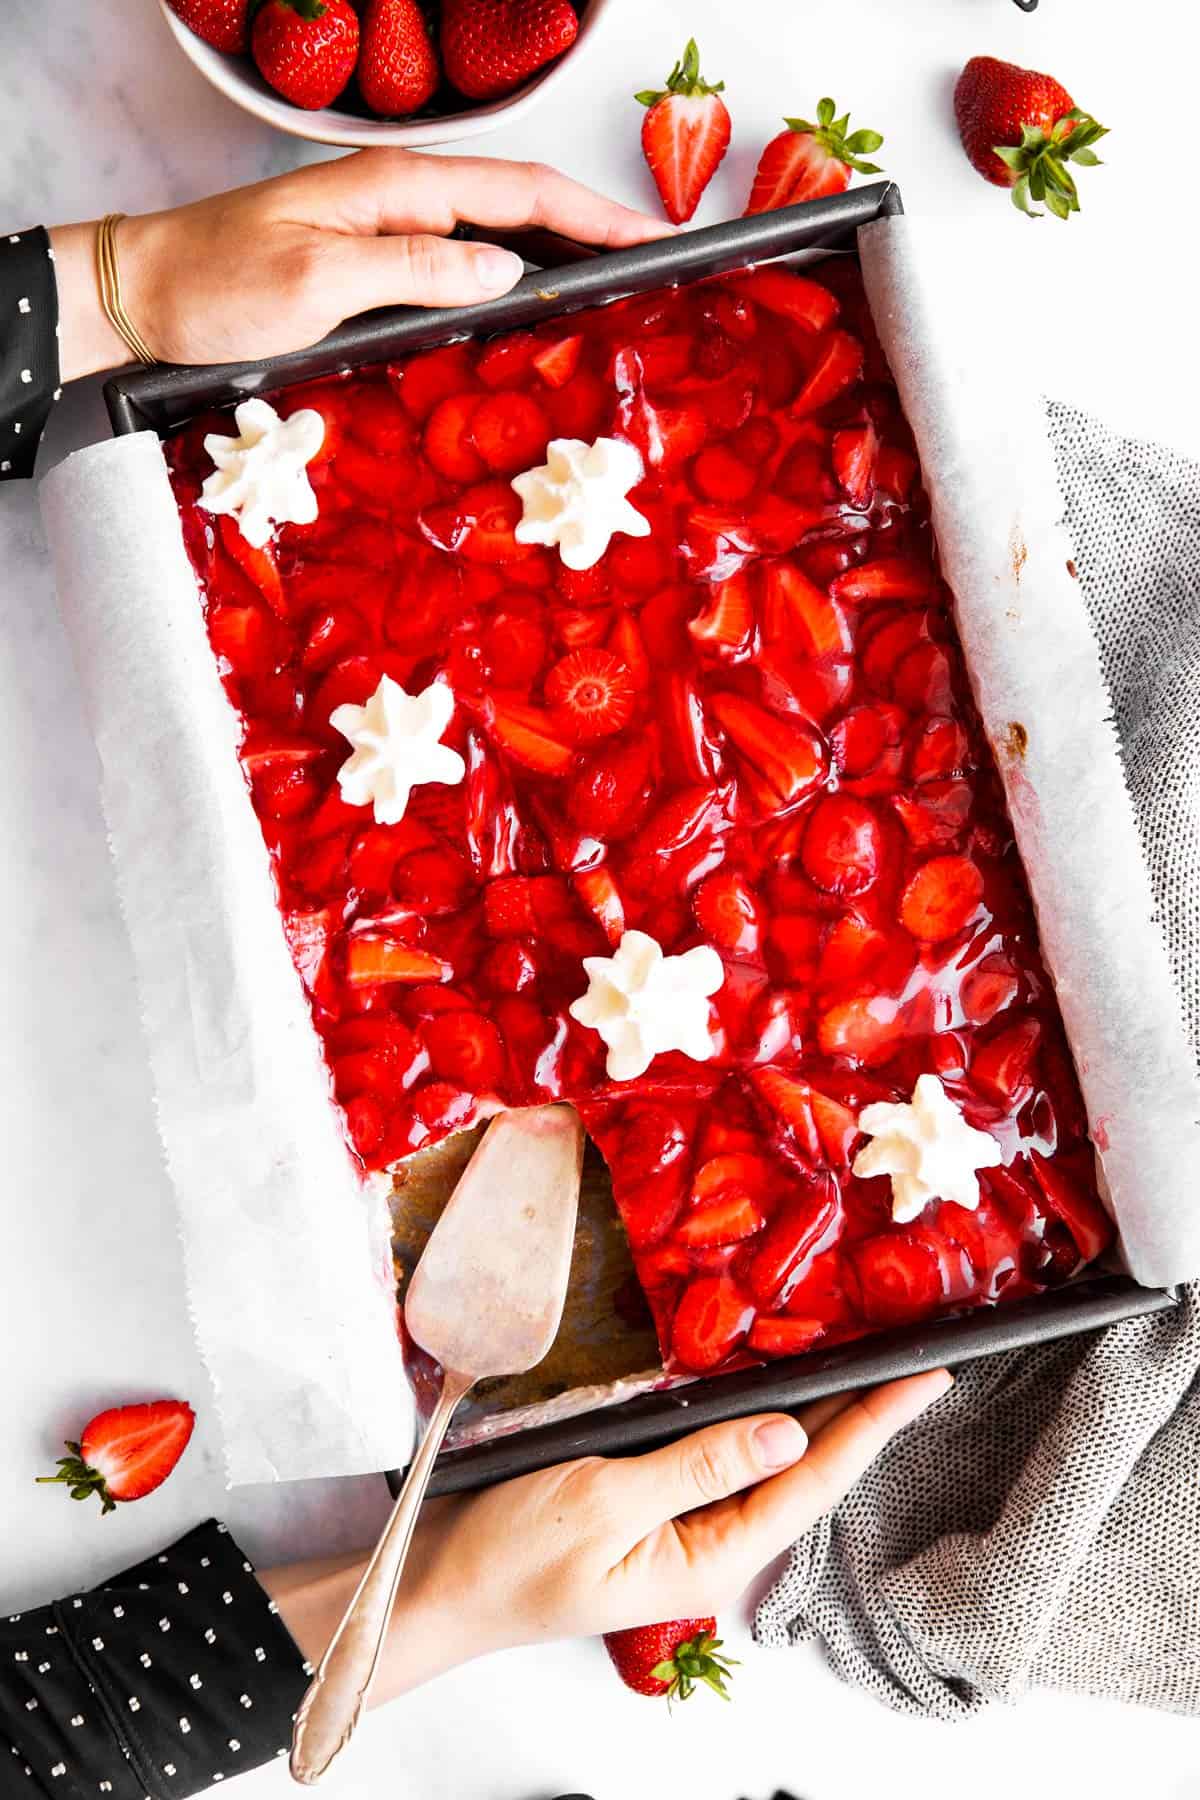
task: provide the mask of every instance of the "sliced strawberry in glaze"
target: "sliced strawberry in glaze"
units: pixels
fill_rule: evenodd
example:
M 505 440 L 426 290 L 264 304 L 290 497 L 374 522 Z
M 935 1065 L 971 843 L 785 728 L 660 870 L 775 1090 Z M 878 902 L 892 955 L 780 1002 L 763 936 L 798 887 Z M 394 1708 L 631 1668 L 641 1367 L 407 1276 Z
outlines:
M 346 413 L 346 423 L 349 434 L 378 456 L 395 456 L 413 445 L 414 435 L 411 417 L 390 385 L 375 383 L 360 390 Z
M 476 377 L 489 388 L 502 389 L 519 385 L 534 360 L 538 342 L 530 331 L 516 331 L 493 339 L 484 345 L 479 354 L 475 369 Z
M 707 604 L 688 622 L 687 629 L 692 638 L 700 647 L 732 660 L 743 656 L 751 649 L 755 627 L 755 611 L 750 579 L 746 573 L 742 572 L 714 586 Z
M 883 444 L 880 449 L 876 461 L 875 473 L 877 485 L 894 500 L 901 503 L 908 500 L 918 473 L 918 466 L 915 458 L 901 448 L 891 444 Z
M 975 1025 L 985 1025 L 1009 1006 L 1016 997 L 1019 990 L 1019 981 L 1011 962 L 1001 953 L 995 952 L 983 957 L 977 966 L 964 977 L 961 990 L 962 1007 L 967 1019 Z
M 621 611 L 616 614 L 607 645 L 627 667 L 632 685 L 640 692 L 649 687 L 651 680 L 651 668 L 644 641 L 636 617 L 629 611 Z
M 567 797 L 567 815 L 580 830 L 590 832 L 604 840 L 619 839 L 636 826 L 650 793 L 654 746 L 647 737 L 639 734 L 630 739 L 618 741 L 591 754 L 581 765 L 571 782 Z
M 781 315 L 812 333 L 824 331 L 838 314 L 838 302 L 826 287 L 782 268 L 765 267 L 751 270 L 735 278 L 730 284 L 732 292 L 740 299 L 748 298 L 769 311 Z
M 578 369 L 584 345 L 583 334 L 573 334 L 552 340 L 536 351 L 532 358 L 532 364 L 544 382 L 553 389 L 559 389 L 567 384 Z
M 522 393 L 503 391 L 483 399 L 471 416 L 470 428 L 474 446 L 488 467 L 500 473 L 514 474 L 544 461 L 546 445 L 550 432 L 549 422 L 537 403 Z
M 441 1013 L 427 1023 L 423 1031 L 424 1042 L 435 1074 L 475 1093 L 489 1092 L 497 1087 L 503 1077 L 505 1066 L 504 1045 L 494 1023 L 474 1010 Z
M 983 877 L 977 865 L 965 855 L 934 856 L 915 872 L 901 895 L 899 914 L 901 922 L 914 938 L 931 943 L 941 942 L 956 935 L 966 927 L 977 913 L 984 891 Z
M 832 464 L 836 478 L 853 505 L 862 510 L 870 504 L 875 484 L 875 472 L 879 443 L 873 424 L 868 423 L 834 432 L 831 447 Z
M 384 1142 L 387 1126 L 387 1114 L 380 1102 L 368 1094 L 360 1094 L 344 1102 L 344 1108 L 347 1134 L 357 1154 L 365 1160 Z
M 267 674 L 278 665 L 280 646 L 272 615 L 262 606 L 225 603 L 212 606 L 207 619 L 209 639 L 215 654 L 224 661 L 235 676 L 244 678 Z
M 410 416 L 419 421 L 425 420 L 440 401 L 460 391 L 470 382 L 472 373 L 470 351 L 466 344 L 456 343 L 415 355 L 403 364 L 388 367 L 388 377 Z
M 261 547 L 252 545 L 244 537 L 237 521 L 229 515 L 220 515 L 217 521 L 221 540 L 226 550 L 262 594 L 271 610 L 279 617 L 286 618 L 287 614 L 283 585 L 274 545 L 269 542 Z
M 599 648 L 576 649 L 555 664 L 547 677 L 544 692 L 554 717 L 566 736 L 578 742 L 587 742 L 621 732 L 632 717 L 636 694 L 629 670 L 612 651 Z
M 812 1111 L 824 1155 L 830 1164 L 838 1168 L 849 1168 L 851 1159 L 851 1151 L 860 1131 L 857 1116 L 853 1109 L 814 1088 L 811 1097 Z
M 1010 1108 L 1032 1090 L 1032 1065 L 1041 1037 L 1041 1025 L 1037 1019 L 1031 1017 L 1017 1021 L 975 1048 L 971 1063 L 971 1081 L 986 1097 L 995 1099 Z
M 834 591 L 840 599 L 860 605 L 888 600 L 915 600 L 927 598 L 934 583 L 928 564 L 905 557 L 886 557 L 858 565 L 838 577 L 833 584 Z
M 435 848 L 422 848 L 402 857 L 393 869 L 393 889 L 398 899 L 419 910 L 423 917 L 459 911 L 473 894 L 474 882 L 469 864 L 459 852 L 443 843 Z
M 773 1067 L 762 1067 L 750 1071 L 750 1080 L 755 1090 L 793 1135 L 802 1155 L 815 1164 L 821 1157 L 821 1145 L 812 1108 L 812 1088 L 808 1081 Z
M 968 765 L 969 749 L 966 733 L 957 720 L 943 716 L 935 716 L 926 720 L 914 737 L 909 750 L 908 763 L 910 775 L 917 782 L 945 778 L 963 772 Z
M 509 486 L 501 481 L 481 483 L 465 490 L 458 500 L 424 508 L 418 521 L 423 531 L 436 548 L 461 555 L 472 561 L 488 564 L 501 564 L 522 558 L 527 554 L 513 534 L 521 516 L 521 503 Z
M 849 795 L 840 793 L 822 795 L 811 809 L 801 849 L 801 861 L 806 874 L 822 891 L 842 897 L 857 896 L 873 886 L 880 872 L 884 853 L 883 838 L 878 818 L 869 806 Z
M 355 987 L 396 982 L 410 984 L 447 981 L 451 978 L 452 970 L 441 958 L 417 947 L 388 937 L 365 933 L 356 933 L 349 938 L 346 948 L 346 971 L 348 983 Z
M 747 1336 L 746 1345 L 749 1350 L 767 1357 L 783 1357 L 799 1354 L 811 1348 L 825 1333 L 827 1327 L 820 1319 L 783 1316 L 779 1317 L 758 1317 Z
M 625 931 L 625 911 L 620 892 L 610 869 L 603 864 L 598 867 L 576 871 L 572 878 L 576 891 L 587 910 L 601 927 L 612 946 L 618 946 Z
M 734 956 L 755 955 L 760 947 L 763 922 L 761 905 L 745 877 L 737 869 L 719 869 L 704 879 L 695 891 L 693 905 L 698 925 L 710 942 Z
M 764 573 L 764 633 L 770 640 L 787 643 L 812 657 L 848 651 L 852 640 L 846 620 L 836 601 L 824 590 L 811 581 L 793 562 L 777 561 L 768 565 Z
M 690 1282 L 681 1295 L 672 1324 L 672 1349 L 677 1362 L 695 1373 L 704 1373 L 722 1364 L 745 1337 L 754 1322 L 756 1309 L 729 1275 L 701 1275 Z
M 816 733 L 799 722 L 782 720 L 734 693 L 719 693 L 711 696 L 710 707 L 756 777 L 758 796 L 769 810 L 786 808 L 817 788 L 827 776 L 827 761 L 824 745 Z
M 452 481 L 463 483 L 478 481 L 485 472 L 484 458 L 474 444 L 473 427 L 475 416 L 484 403 L 478 392 L 452 395 L 439 401 L 431 413 L 425 426 L 423 441 L 424 455 L 433 468 Z
M 894 672 L 892 687 L 896 700 L 911 711 L 944 713 L 953 703 L 951 662 L 948 653 L 942 645 L 930 642 L 918 645 L 901 658 Z
M 746 1193 L 733 1191 L 694 1208 L 675 1226 L 674 1236 L 677 1241 L 693 1248 L 737 1243 L 749 1238 L 763 1227 L 764 1216 L 752 1198 Z
M 835 1241 L 842 1209 L 835 1185 L 828 1177 L 822 1177 L 810 1188 L 789 1197 L 758 1240 L 745 1272 L 746 1287 L 760 1308 L 764 1310 L 786 1305 L 790 1293 L 803 1279 L 815 1258 Z
M 715 501 L 734 504 L 747 500 L 756 487 L 758 478 L 755 469 L 740 457 L 726 444 L 714 444 L 702 449 L 691 465 L 691 480 L 700 497 Z
M 937 1250 L 931 1237 L 916 1230 L 897 1229 L 858 1241 L 849 1247 L 848 1257 L 859 1289 L 859 1303 L 864 1316 L 872 1323 L 881 1326 L 907 1324 L 926 1316 L 947 1298 L 945 1281 Z
M 818 1024 L 818 1039 L 822 1052 L 828 1056 L 841 1056 L 870 1068 L 886 1062 L 893 1054 L 904 1030 L 898 1002 L 885 995 L 864 995 L 837 1003 L 823 1012 Z
M 828 333 L 790 408 L 793 417 L 802 417 L 821 410 L 861 378 L 863 363 L 863 348 L 860 342 L 845 331 L 834 329 Z
M 913 848 L 919 850 L 948 849 L 958 841 L 968 822 L 972 810 L 973 794 L 969 783 L 962 780 L 928 781 L 920 786 L 915 800 L 903 795 L 891 795 L 891 804 L 904 827 Z
M 1083 1263 L 1092 1262 L 1106 1250 L 1115 1238 L 1115 1226 L 1095 1195 L 1076 1182 L 1060 1163 L 1031 1150 L 1030 1157 L 1047 1208 L 1070 1233 Z

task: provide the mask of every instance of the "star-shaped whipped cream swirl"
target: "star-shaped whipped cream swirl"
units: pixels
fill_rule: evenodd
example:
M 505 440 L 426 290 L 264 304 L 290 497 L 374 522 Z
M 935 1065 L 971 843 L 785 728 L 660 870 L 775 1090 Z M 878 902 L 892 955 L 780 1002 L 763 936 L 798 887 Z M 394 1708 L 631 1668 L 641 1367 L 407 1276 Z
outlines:
M 326 433 L 323 415 L 312 409 L 302 409 L 283 420 L 268 402 L 254 397 L 236 406 L 235 416 L 239 437 L 208 434 L 203 443 L 216 468 L 203 483 L 199 504 L 211 513 L 233 515 L 243 536 L 253 547 L 264 547 L 276 526 L 283 523 L 311 524 L 318 516 L 318 502 L 307 475 L 307 464 L 320 451 Z
M 937 1076 L 927 1072 L 917 1079 L 911 1103 L 874 1102 L 859 1114 L 858 1127 L 874 1140 L 858 1152 L 853 1164 L 853 1174 L 866 1178 L 888 1174 L 892 1180 L 893 1219 L 908 1223 L 918 1217 L 932 1199 L 939 1198 L 973 1210 L 978 1207 L 980 1195 L 976 1171 L 1001 1164 L 1001 1147 L 989 1133 L 970 1127 Z
M 557 546 L 562 563 L 575 571 L 591 568 L 605 554 L 614 533 L 640 537 L 650 534 L 651 524 L 626 497 L 642 478 L 644 464 L 636 447 L 623 440 L 601 437 L 590 444 L 582 440 L 563 438 L 549 441 L 546 463 L 516 476 L 510 484 L 523 502 L 523 515 L 514 533 L 519 544 Z
M 709 1060 L 715 1052 L 709 1025 L 709 999 L 724 982 L 724 966 L 711 946 L 697 946 L 680 955 L 667 956 L 653 936 L 638 930 L 625 931 L 613 957 L 585 957 L 582 964 L 590 982 L 586 993 L 570 1005 L 569 1014 L 581 1024 L 597 1031 L 608 1048 L 606 1070 L 611 1079 L 624 1082 L 641 1076 L 658 1054 L 677 1049 L 697 1061 Z
M 414 787 L 428 783 L 455 785 L 465 779 L 465 763 L 457 751 L 439 742 L 454 712 L 454 696 L 447 684 L 434 682 L 417 695 L 412 695 L 386 674 L 364 706 L 343 703 L 330 715 L 330 724 L 353 745 L 353 753 L 337 772 L 342 795 L 349 805 L 372 805 L 376 822 L 393 826 L 403 819 Z

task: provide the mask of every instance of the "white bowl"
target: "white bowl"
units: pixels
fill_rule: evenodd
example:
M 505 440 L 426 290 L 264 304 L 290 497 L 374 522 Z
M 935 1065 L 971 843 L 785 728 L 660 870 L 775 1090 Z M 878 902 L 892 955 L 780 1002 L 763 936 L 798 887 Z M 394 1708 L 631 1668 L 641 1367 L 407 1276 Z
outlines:
M 568 63 L 587 52 L 603 13 L 617 0 L 589 0 L 574 43 L 561 58 L 512 94 L 488 104 L 471 105 L 464 100 L 462 112 L 409 120 L 386 120 L 340 111 L 336 106 L 309 112 L 287 101 L 264 81 L 249 54 L 237 56 L 215 50 L 180 21 L 164 0 L 158 2 L 174 38 L 190 61 L 218 90 L 255 117 L 291 135 L 326 144 L 362 148 L 381 144 L 417 148 L 475 138 L 523 116 L 560 78 Z

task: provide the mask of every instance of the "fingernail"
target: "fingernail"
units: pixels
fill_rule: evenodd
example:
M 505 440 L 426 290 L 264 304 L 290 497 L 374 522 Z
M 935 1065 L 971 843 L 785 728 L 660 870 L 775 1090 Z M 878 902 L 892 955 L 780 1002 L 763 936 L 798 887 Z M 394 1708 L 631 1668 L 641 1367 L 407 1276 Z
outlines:
M 766 1469 L 782 1469 L 798 1461 L 808 1447 L 807 1434 L 797 1420 L 785 1416 L 767 1421 L 756 1428 L 754 1435 L 755 1452 L 760 1463 Z
M 500 249 L 488 247 L 475 252 L 474 263 L 477 279 L 481 288 L 488 292 L 501 292 L 510 289 L 523 273 L 523 264 L 520 258 L 514 254 Z

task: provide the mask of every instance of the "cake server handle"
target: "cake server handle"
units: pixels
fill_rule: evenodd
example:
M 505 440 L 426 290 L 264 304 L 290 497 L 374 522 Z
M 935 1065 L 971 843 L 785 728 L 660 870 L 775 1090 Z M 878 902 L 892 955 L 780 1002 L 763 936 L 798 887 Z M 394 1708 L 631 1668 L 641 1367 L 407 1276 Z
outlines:
M 447 1369 L 439 1399 L 378 1544 L 303 1699 L 295 1721 L 289 1769 L 294 1780 L 304 1786 L 318 1783 L 354 1733 L 374 1679 L 397 1591 L 418 1516 L 439 1449 L 456 1408 L 474 1383 L 474 1379 Z

